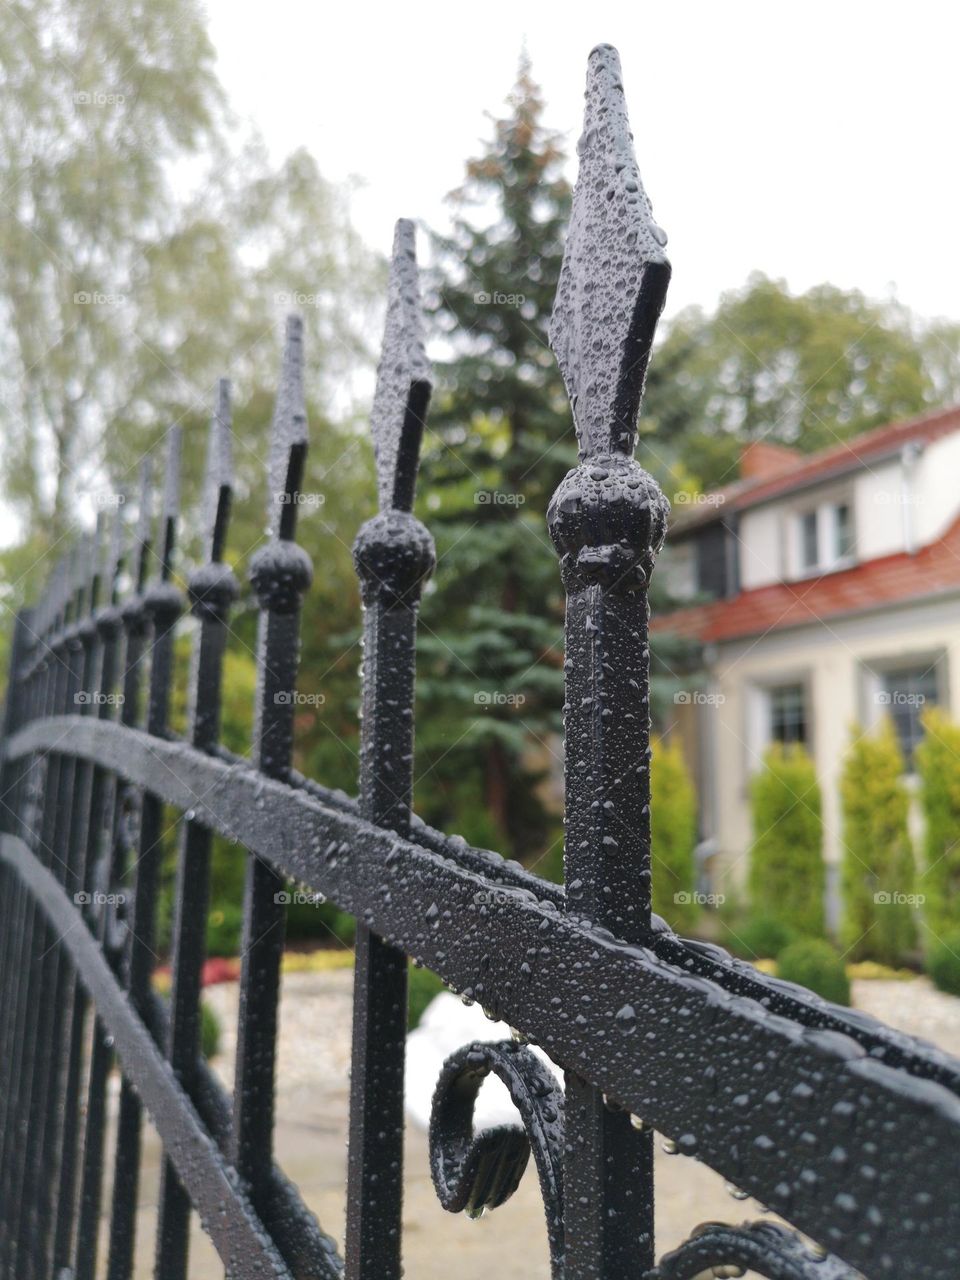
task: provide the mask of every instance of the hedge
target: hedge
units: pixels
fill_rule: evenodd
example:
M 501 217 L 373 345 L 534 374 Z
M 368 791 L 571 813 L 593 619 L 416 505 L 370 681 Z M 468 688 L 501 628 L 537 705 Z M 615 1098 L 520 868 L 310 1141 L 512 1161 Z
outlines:
M 749 881 L 752 914 L 778 922 L 796 934 L 816 937 L 823 935 L 825 879 L 820 789 L 811 758 L 800 745 L 775 743 L 766 751 L 763 769 L 752 779 L 751 798 L 754 838 L 750 856 Z
M 668 741 L 660 739 L 653 743 L 651 766 L 652 882 L 653 910 L 679 931 L 693 924 L 699 912 L 694 896 L 696 874 L 694 853 L 697 834 L 697 807 L 694 787 L 678 740 Z
M 876 731 L 866 734 L 856 728 L 844 763 L 841 782 L 843 852 L 842 863 L 843 916 L 841 934 L 848 959 L 871 959 L 895 966 L 916 943 L 915 867 L 908 827 L 909 797 L 903 776 L 904 764 L 896 733 L 890 719 L 885 719 Z

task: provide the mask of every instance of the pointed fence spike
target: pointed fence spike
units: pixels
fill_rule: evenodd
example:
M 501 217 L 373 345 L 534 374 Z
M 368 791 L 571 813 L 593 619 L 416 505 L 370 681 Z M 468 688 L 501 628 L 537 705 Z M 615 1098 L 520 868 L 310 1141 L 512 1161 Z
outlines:
M 303 379 L 303 319 L 296 313 L 287 316 L 281 372 L 271 427 L 271 447 L 269 472 L 268 521 L 270 536 L 285 539 L 292 539 L 296 521 L 296 509 L 307 446 L 307 425 Z
M 550 329 L 550 340 L 571 402 L 582 459 L 614 452 L 631 455 L 636 444 L 636 428 L 649 354 L 670 277 L 670 265 L 664 251 L 666 235 L 653 220 L 651 206 L 641 182 L 628 121 L 618 53 L 611 45 L 598 45 L 589 57 L 583 134 L 578 145 L 579 167 L 567 240 Z
M 212 562 L 220 560 L 225 539 L 232 487 L 232 420 L 229 378 L 221 378 L 218 382 L 214 412 L 209 427 L 203 495 L 203 515 L 206 522 L 206 557 Z
M 122 492 L 120 501 L 114 513 L 109 539 L 105 540 L 104 557 L 101 571 L 102 583 L 102 597 L 108 603 L 116 603 L 117 580 L 123 563 L 125 549 L 125 535 L 126 523 L 124 519 L 124 513 L 128 500 L 128 495 Z
M 97 512 L 94 530 L 90 538 L 89 551 L 89 560 L 87 568 L 87 609 L 90 613 L 101 602 L 103 577 L 102 570 L 103 549 L 107 541 L 105 536 L 107 515 L 102 508 Z
M 176 525 L 179 512 L 181 453 L 181 443 L 182 435 L 180 426 L 174 426 L 168 431 L 160 527 L 161 579 L 168 580 L 172 570 L 172 561 L 176 535 Z
M 409 510 L 412 506 L 424 421 L 432 387 L 431 369 L 424 349 L 421 302 L 416 252 L 414 222 L 400 218 L 396 224 L 390 268 L 387 312 L 371 420 L 377 474 L 380 510 Z
M 180 426 L 174 426 L 168 431 L 165 461 L 164 482 L 161 513 L 161 518 L 164 523 L 176 519 L 179 513 L 181 454 L 181 444 L 182 434 Z
M 139 501 L 138 517 L 134 537 L 134 553 L 136 562 L 135 581 L 135 589 L 141 592 L 145 583 L 152 536 L 153 502 L 153 457 L 148 454 L 142 460 L 140 470 Z

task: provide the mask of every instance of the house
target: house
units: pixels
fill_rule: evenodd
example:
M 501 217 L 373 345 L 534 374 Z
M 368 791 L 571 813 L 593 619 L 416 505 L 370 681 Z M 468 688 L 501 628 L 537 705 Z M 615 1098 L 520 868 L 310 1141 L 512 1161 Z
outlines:
M 756 442 L 744 450 L 739 480 L 717 492 L 676 500 L 661 569 L 677 608 L 653 621 L 652 640 L 667 630 L 698 642 L 703 674 L 675 697 L 675 730 L 681 734 L 699 787 L 702 835 L 716 851 L 711 875 L 716 882 L 743 875 L 751 839 L 749 782 L 772 741 L 802 742 L 813 758 L 821 782 L 830 915 L 835 919 L 837 870 L 841 854 L 840 773 L 853 724 L 869 727 L 886 713 L 893 717 L 909 772 L 924 707 L 936 703 L 960 716 L 960 406 L 871 431 L 808 456 L 782 446 Z

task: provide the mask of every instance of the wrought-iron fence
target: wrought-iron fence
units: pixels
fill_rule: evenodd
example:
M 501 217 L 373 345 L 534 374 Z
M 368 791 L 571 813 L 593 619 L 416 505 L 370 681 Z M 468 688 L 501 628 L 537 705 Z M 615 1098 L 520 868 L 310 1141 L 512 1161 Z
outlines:
M 856 1275 L 955 1280 L 960 1262 L 960 1065 L 943 1053 L 669 931 L 650 911 L 647 584 L 666 529 L 667 501 L 632 456 L 646 363 L 671 270 L 636 169 L 615 50 L 602 45 L 590 57 L 580 171 L 551 335 L 572 405 L 582 461 L 562 482 L 546 515 L 566 590 L 566 887 L 427 827 L 411 814 L 415 626 L 419 595 L 435 559 L 431 535 L 410 512 L 431 382 L 422 342 L 413 224 L 397 223 L 384 343 L 372 416 L 381 512 L 361 528 L 353 551 L 364 604 L 362 766 L 356 802 L 291 770 L 300 605 L 313 571 L 295 536 L 306 441 L 300 321 L 289 319 L 273 427 L 268 539 L 249 567 L 259 609 L 257 716 L 250 759 L 233 757 L 218 743 L 222 662 L 237 582 L 224 559 L 232 491 L 229 387 L 221 382 L 210 432 L 205 491 L 206 561 L 186 582 L 195 627 L 188 740 L 168 732 L 174 630 L 185 603 L 174 577 L 180 440 L 171 431 L 156 547 L 147 469 L 131 548 L 118 512 L 111 537 L 84 541 L 16 624 L 2 754 L 0 1274 L 20 1280 L 95 1276 L 101 1217 L 107 1216 L 106 1276 L 132 1276 L 141 1133 L 148 1114 L 165 1150 L 154 1273 L 163 1280 L 186 1276 L 189 1217 L 196 1210 L 231 1278 L 399 1277 L 407 956 L 519 1030 L 512 1042 L 468 1045 L 446 1061 L 435 1093 L 430 1139 L 433 1180 L 448 1210 L 495 1208 L 514 1192 L 532 1151 L 541 1187 L 554 1277 L 674 1280 L 755 1272 L 775 1280 L 835 1280 Z M 274 1075 L 285 884 L 293 877 L 357 916 L 346 1243 L 343 1261 L 272 1157 Z M 246 848 L 245 923 L 235 1087 L 226 1093 L 199 1054 L 199 992 L 214 832 Z M 796 1226 L 707 1224 L 657 1263 L 653 1238 L 653 1130 L 681 1155 L 703 1161 Z M 163 806 L 181 813 L 170 1001 L 151 989 Z M 493 1072 L 506 1083 L 522 1123 L 474 1133 L 471 1112 L 483 1079 Z M 121 1079 L 114 1149 L 105 1151 L 108 1076 L 115 1066 Z M 563 1090 L 528 1046 L 537 1043 L 566 1072 Z M 113 1161 L 112 1205 L 103 1205 L 103 1170 Z

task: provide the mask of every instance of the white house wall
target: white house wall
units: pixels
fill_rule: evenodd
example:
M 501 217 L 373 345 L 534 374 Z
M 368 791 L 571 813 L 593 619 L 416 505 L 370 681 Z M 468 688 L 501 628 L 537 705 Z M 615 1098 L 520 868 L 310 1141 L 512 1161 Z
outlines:
M 955 478 L 960 472 L 960 432 L 955 432 L 928 445 L 906 466 L 899 457 L 866 466 L 850 475 L 741 513 L 739 524 L 740 585 L 747 590 L 800 576 L 797 518 L 801 512 L 828 502 L 850 501 L 853 512 L 856 559 L 860 562 L 917 548 L 940 538 L 957 517 L 959 506 Z
M 716 772 L 715 811 L 706 824 L 717 834 L 722 874 L 742 878 L 752 837 L 749 798 L 749 778 L 760 766 L 765 743 L 765 727 L 757 700 L 765 686 L 801 681 L 807 685 L 812 752 L 822 790 L 826 860 L 835 864 L 841 857 L 839 778 L 852 724 L 881 714 L 865 695 L 869 679 L 863 665 L 944 653 L 946 706 L 954 715 L 960 714 L 960 593 L 947 600 L 832 621 L 828 624 L 768 634 L 760 640 L 732 642 L 717 647 L 711 666 L 711 685 L 722 697 L 715 706 L 703 707 L 702 729 L 713 734 L 711 757 Z

